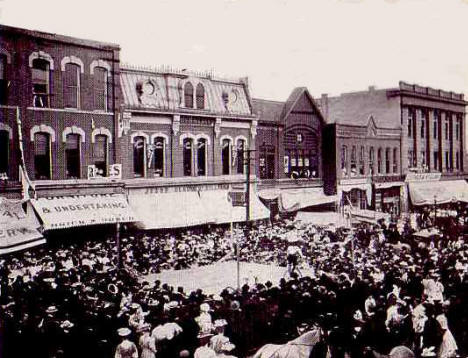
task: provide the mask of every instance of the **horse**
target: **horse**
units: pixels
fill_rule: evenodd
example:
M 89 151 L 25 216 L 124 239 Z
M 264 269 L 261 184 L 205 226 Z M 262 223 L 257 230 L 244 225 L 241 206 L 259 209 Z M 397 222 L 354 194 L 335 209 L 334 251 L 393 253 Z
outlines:
M 308 358 L 314 346 L 321 340 L 322 336 L 321 329 L 317 327 L 301 335 L 297 338 L 282 345 L 272 344 L 267 344 L 260 348 L 252 358 Z

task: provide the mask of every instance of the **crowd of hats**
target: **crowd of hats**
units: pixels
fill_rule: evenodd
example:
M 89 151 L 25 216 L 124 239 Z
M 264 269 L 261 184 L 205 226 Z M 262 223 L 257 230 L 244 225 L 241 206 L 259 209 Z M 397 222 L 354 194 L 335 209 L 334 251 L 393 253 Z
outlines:
M 256 225 L 241 241 L 241 259 L 247 261 L 285 265 L 286 248 L 293 241 L 302 251 L 305 262 L 311 269 L 312 275 L 285 280 L 244 285 L 240 291 L 228 287 L 217 295 L 208 295 L 201 290 L 186 293 L 182 287 L 172 287 L 164 283 L 142 281 L 141 277 L 148 273 L 210 264 L 233 253 L 233 243 L 222 227 L 207 231 L 186 231 L 175 234 L 160 234 L 126 237 L 122 240 L 124 271 L 117 272 L 115 238 L 102 239 L 96 238 L 56 247 L 44 247 L 5 257 L 0 262 L 1 303 L 0 348 L 3 357 L 112 357 L 121 336 L 137 342 L 140 335 L 150 330 L 161 357 L 191 356 L 201 346 L 205 349 L 222 346 L 229 347 L 226 351 L 241 357 L 265 343 L 283 343 L 296 337 L 301 324 L 319 323 L 328 335 L 330 344 L 359 358 L 368 347 L 387 354 L 395 346 L 403 345 L 411 348 L 416 354 L 428 356 L 437 351 L 444 331 L 452 331 L 460 353 L 466 352 L 468 318 L 468 246 L 461 237 L 450 241 L 444 236 L 436 243 L 415 243 L 408 228 L 394 225 L 388 228 L 366 226 L 353 231 L 296 224 L 289 222 Z M 218 337 L 220 332 L 228 339 Z

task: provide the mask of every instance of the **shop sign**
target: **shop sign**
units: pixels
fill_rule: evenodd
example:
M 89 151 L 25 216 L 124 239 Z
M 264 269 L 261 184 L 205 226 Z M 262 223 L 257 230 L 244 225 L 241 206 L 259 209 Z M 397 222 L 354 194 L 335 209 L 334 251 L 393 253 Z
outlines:
M 433 173 L 408 173 L 405 180 L 406 182 L 425 181 L 439 181 L 441 177 L 441 173 L 439 172 L 435 172 Z
M 229 190 L 230 187 L 229 184 L 205 184 L 201 185 L 193 185 L 177 186 L 155 187 L 145 188 L 145 194 L 156 194 L 160 193 L 179 192 L 190 192 L 214 190 Z

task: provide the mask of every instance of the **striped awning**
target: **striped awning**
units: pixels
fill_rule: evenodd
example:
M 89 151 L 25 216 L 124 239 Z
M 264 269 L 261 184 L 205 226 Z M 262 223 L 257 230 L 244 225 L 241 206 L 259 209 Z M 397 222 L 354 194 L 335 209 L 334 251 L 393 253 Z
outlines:
M 23 209 L 23 202 L 18 200 L 11 200 L 0 197 L 0 255 L 22 250 L 45 243 L 45 240 L 42 235 L 38 230 L 39 224 L 30 204 L 26 202 L 26 213 Z

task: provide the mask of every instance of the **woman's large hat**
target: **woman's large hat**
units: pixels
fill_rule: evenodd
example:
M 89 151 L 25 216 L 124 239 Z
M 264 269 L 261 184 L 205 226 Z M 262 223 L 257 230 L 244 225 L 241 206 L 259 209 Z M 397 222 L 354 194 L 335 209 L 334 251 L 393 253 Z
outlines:
M 125 327 L 126 328 L 119 328 L 117 331 L 119 336 L 124 337 L 129 336 L 131 334 L 131 330 L 130 329 Z

